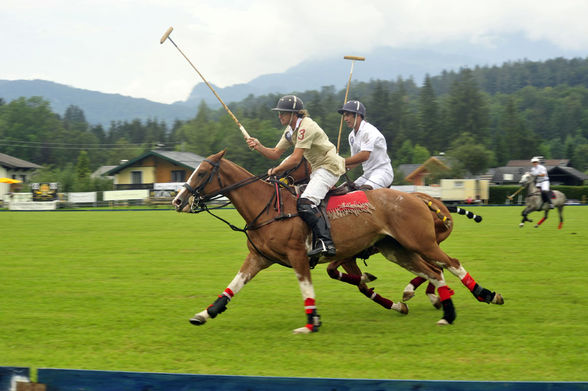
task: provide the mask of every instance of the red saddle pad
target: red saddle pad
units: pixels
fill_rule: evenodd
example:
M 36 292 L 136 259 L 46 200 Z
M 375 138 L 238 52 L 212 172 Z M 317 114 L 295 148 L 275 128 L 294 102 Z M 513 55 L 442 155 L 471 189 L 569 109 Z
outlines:
M 354 191 L 344 195 L 336 196 L 331 196 L 328 200 L 327 207 L 326 209 L 328 213 L 331 212 L 351 210 L 357 209 L 358 206 L 363 205 L 369 204 L 368 199 L 364 191 Z

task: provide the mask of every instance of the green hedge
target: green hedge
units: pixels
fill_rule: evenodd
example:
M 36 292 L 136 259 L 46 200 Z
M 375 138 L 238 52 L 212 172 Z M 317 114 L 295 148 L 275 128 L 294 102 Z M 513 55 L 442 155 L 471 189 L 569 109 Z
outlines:
M 491 186 L 489 189 L 489 204 L 504 204 L 507 199 L 507 196 L 512 194 L 518 190 L 519 186 L 506 185 L 502 186 Z M 578 200 L 583 203 L 588 203 L 588 186 L 552 186 L 552 190 L 558 190 L 564 193 L 568 199 L 573 199 Z M 518 197 L 518 194 L 515 199 Z

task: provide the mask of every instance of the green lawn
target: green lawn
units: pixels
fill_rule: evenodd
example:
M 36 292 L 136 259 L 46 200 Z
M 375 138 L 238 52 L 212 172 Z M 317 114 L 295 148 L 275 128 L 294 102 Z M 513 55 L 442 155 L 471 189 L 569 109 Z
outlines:
M 558 231 L 556 213 L 537 230 L 531 225 L 519 229 L 521 207 L 484 207 L 470 208 L 485 218 L 480 225 L 457 214 L 455 232 L 441 247 L 458 259 L 481 285 L 504 295 L 505 306 L 479 304 L 454 276 L 446 275 L 455 293 L 454 300 L 458 316 L 454 326 L 440 327 L 435 324 L 442 314 L 430 305 L 422 287 L 409 303 L 410 313 L 405 316 L 384 309 L 365 298 L 354 287 L 329 279 L 322 264 L 313 271 L 318 310 L 324 323 L 319 334 L 293 335 L 290 330 L 302 326 L 306 320 L 298 284 L 292 270 L 276 265 L 262 272 L 230 302 L 227 311 L 199 328 L 189 324 L 187 319 L 213 302 L 236 274 L 246 253 L 245 237 L 205 214 L 189 215 L 166 211 L 0 212 L 0 365 L 80 369 L 240 375 L 402 379 L 587 381 L 588 315 L 587 263 L 588 259 L 588 206 L 566 207 L 564 228 Z M 381 295 L 397 300 L 412 275 L 378 255 L 369 259 L 366 270 L 380 278 L 372 284 Z M 243 223 L 235 210 L 223 210 L 218 213 L 240 227 Z

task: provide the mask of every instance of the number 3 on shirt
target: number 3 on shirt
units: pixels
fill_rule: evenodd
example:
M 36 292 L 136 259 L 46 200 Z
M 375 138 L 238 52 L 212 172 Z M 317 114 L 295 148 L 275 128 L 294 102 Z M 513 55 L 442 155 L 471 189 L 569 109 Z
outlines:
M 298 140 L 302 141 L 304 138 L 305 133 L 305 129 L 300 129 L 298 132 Z

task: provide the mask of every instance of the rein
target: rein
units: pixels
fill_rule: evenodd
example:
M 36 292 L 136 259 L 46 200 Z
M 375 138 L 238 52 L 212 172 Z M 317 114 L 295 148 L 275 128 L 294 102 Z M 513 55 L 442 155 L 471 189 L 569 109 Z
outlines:
M 190 208 L 191 213 L 200 213 L 205 211 L 212 216 L 228 225 L 234 231 L 243 232 L 246 236 L 249 242 L 259 255 L 273 262 L 287 266 L 279 260 L 273 259 L 262 252 L 252 241 L 247 231 L 252 230 L 256 230 L 264 226 L 274 222 L 298 216 L 298 214 L 286 213 L 283 212 L 283 201 L 280 192 L 280 188 L 284 188 L 292 193 L 292 190 L 285 184 L 275 177 L 270 177 L 266 174 L 247 178 L 228 186 L 223 187 L 219 171 L 220 166 L 220 162 L 213 162 L 206 159 L 204 160 L 213 166 L 208 178 L 204 181 L 195 189 L 187 183 L 183 185 L 194 198 Z M 245 224 L 244 228 L 240 228 L 217 215 L 211 212 L 211 209 L 218 209 L 225 206 L 229 203 L 213 208 L 209 208 L 206 202 L 216 199 L 221 195 L 225 195 L 234 190 L 264 179 L 268 179 L 268 181 L 274 185 L 275 191 L 267 204 L 256 217 L 252 220 L 251 224 Z M 213 181 L 213 177 L 216 173 L 220 189 L 205 195 L 200 194 L 206 186 Z M 279 215 L 261 223 L 256 222 L 264 213 L 270 209 L 272 202 Z

